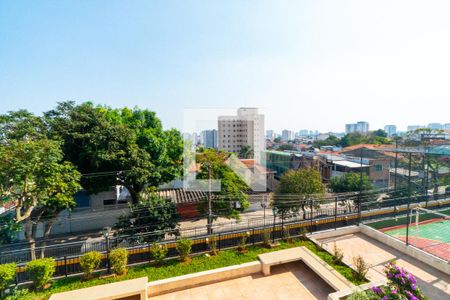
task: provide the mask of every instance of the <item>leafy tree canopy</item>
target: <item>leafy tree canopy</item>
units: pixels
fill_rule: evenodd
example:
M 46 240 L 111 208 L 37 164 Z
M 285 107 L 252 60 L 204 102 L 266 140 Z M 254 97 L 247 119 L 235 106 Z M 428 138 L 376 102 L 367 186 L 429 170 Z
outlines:
M 118 221 L 114 226 L 119 236 L 126 235 L 138 235 L 139 241 L 144 242 L 152 242 L 164 240 L 165 233 L 163 231 L 175 229 L 178 225 L 179 217 L 177 213 L 175 203 L 168 199 L 159 196 L 151 192 L 147 193 L 145 193 L 138 204 L 130 205 L 130 211 L 124 215 L 120 216 Z
M 332 177 L 330 181 L 330 187 L 333 192 L 338 193 L 354 192 L 362 190 L 362 191 L 373 190 L 373 185 L 368 176 L 363 173 L 362 180 L 362 185 L 361 182 L 361 177 L 359 173 L 347 173 L 341 176 Z
M 221 183 L 221 192 L 213 192 L 212 208 L 214 217 L 222 216 L 229 218 L 238 218 L 240 212 L 244 211 L 249 206 L 248 197 L 246 193 L 249 189 L 247 185 L 231 168 L 227 166 L 226 162 L 229 156 L 229 153 L 212 149 L 207 149 L 202 153 L 198 154 L 196 161 L 201 164 L 201 168 L 199 174 L 197 175 L 198 179 L 209 179 L 208 169 L 210 169 L 211 175 L 211 179 L 220 179 Z M 207 211 L 207 199 L 200 205 L 200 210 L 204 212 Z
M 133 199 L 133 203 L 137 203 L 141 193 L 146 186 L 156 187 L 160 184 L 171 180 L 181 173 L 183 146 L 180 133 L 175 130 L 163 130 L 160 120 L 156 117 L 155 113 L 148 110 L 123 108 L 115 109 L 103 106 L 96 106 L 89 102 L 78 105 L 72 102 L 63 102 L 54 110 L 45 113 L 46 122 L 50 125 L 50 131 L 53 138 L 62 140 L 65 158 L 73 163 L 81 173 L 94 175 L 84 177 L 82 181 L 83 187 L 92 192 L 96 192 L 107 189 L 112 185 L 119 184 L 124 185 L 130 192 Z M 104 172 L 104 176 L 95 175 Z
M 303 212 L 304 219 L 306 214 L 305 208 L 310 205 L 310 200 L 314 200 L 315 207 L 321 199 L 321 195 L 325 194 L 325 186 L 322 182 L 321 176 L 319 172 L 312 168 L 304 168 L 306 169 L 293 170 L 289 170 L 281 177 L 280 182 L 273 199 L 273 205 L 282 216 L 291 215 L 298 215 L 300 208 Z
M 283 144 L 279 146 L 278 149 L 278 150 L 282 151 L 289 150 L 287 151 L 292 151 L 296 150 L 295 146 L 291 144 Z

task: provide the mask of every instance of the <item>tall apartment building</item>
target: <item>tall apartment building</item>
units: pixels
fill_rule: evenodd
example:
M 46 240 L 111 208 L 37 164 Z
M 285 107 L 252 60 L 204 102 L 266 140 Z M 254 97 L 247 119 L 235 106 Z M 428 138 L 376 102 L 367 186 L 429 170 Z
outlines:
M 421 125 L 408 125 L 407 128 L 408 133 L 409 131 L 413 131 L 423 128 L 425 128 L 425 126 Z
M 261 162 L 261 154 L 265 147 L 264 126 L 264 115 L 258 113 L 258 108 L 239 108 L 237 111 L 237 115 L 233 116 L 219 116 L 218 121 L 218 148 L 230 152 L 239 153 L 242 147 L 247 145 L 250 146 L 254 153 L 254 157 L 257 162 Z
M 440 123 L 429 123 L 427 127 L 430 129 L 435 130 L 441 130 L 443 129 L 443 125 Z
M 369 131 L 369 123 L 364 121 L 360 121 L 356 123 L 346 124 L 345 126 L 345 130 L 346 134 L 352 133 L 356 133 L 367 134 Z
M 396 135 L 397 131 L 397 129 L 396 125 L 386 125 L 384 128 L 384 129 L 387 133 L 388 137 L 392 137 L 392 136 Z
M 295 136 L 293 131 L 287 130 L 286 129 L 282 131 L 282 135 L 281 139 L 284 141 L 288 141 L 296 139 L 295 138 Z
M 275 130 L 267 130 L 266 133 L 266 139 L 273 140 L 275 139 L 276 135 L 274 131 Z
M 205 148 L 216 148 L 218 147 L 217 140 L 217 130 L 215 129 L 211 130 L 206 130 L 201 132 L 201 141 Z
M 444 123 L 444 130 L 450 130 L 450 123 L 446 123 L 445 125 Z

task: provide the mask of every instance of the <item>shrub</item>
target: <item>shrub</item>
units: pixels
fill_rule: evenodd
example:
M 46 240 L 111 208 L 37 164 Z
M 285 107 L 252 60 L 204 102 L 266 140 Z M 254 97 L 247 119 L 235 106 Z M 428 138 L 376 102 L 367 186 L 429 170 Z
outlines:
M 35 299 L 31 294 L 28 289 L 21 289 L 15 288 L 12 293 L 6 296 L 5 300 L 33 300 Z
M 246 252 L 247 248 L 247 241 L 249 234 L 249 232 L 246 232 L 241 238 L 239 241 L 238 245 L 237 250 L 242 253 L 242 252 Z
M 333 263 L 341 266 L 344 255 L 343 252 L 340 248 L 337 247 L 336 243 L 334 243 L 333 254 Z
M 191 253 L 193 241 L 188 239 L 182 238 L 183 239 L 179 239 L 176 243 L 176 248 L 179 254 L 182 261 L 188 261 L 189 257 L 190 252 Z
M 218 240 L 217 236 L 213 235 L 207 239 L 207 241 L 208 245 L 211 252 L 211 255 L 217 255 L 218 253 L 217 248 L 217 244 Z
M 2 292 L 6 287 L 8 287 L 10 283 L 14 280 L 16 273 L 16 265 L 15 263 L 11 263 L 9 264 L 4 264 L 0 265 L 0 297 Z
M 33 282 L 36 288 L 37 289 L 41 289 L 45 288 L 46 284 L 48 284 L 52 278 L 55 271 L 55 261 L 51 258 L 43 258 L 31 261 L 26 265 L 26 270 L 30 278 Z
M 356 272 L 355 278 L 358 280 L 364 280 L 365 277 L 369 269 L 369 265 L 366 263 L 362 257 L 358 255 L 358 256 L 353 258 L 353 261 L 355 269 L 355 274 Z
M 271 244 L 270 239 L 270 231 L 264 231 L 263 234 L 262 238 L 263 240 L 263 246 L 267 248 L 270 248 Z
M 157 243 L 153 243 L 150 249 L 151 254 L 154 260 L 156 265 L 161 265 L 161 264 L 167 255 L 168 251 L 168 249 L 166 245 L 161 245 Z
M 292 239 L 290 235 L 290 231 L 289 228 L 284 228 L 283 231 L 283 238 L 286 242 L 291 243 L 292 241 Z
M 374 298 L 369 297 L 369 296 L 366 292 L 362 291 L 358 291 L 350 295 L 347 299 L 348 300 L 370 300 Z
M 385 267 L 384 271 L 388 279 L 387 286 L 379 287 L 372 287 L 371 292 L 374 296 L 373 299 L 405 299 L 424 300 L 428 298 L 425 296 L 417 285 L 417 281 L 415 277 L 402 268 L 395 265 L 395 262 L 389 262 Z
M 93 271 L 98 268 L 101 262 L 102 256 L 102 254 L 96 251 L 91 251 L 93 252 L 88 252 L 83 255 L 80 260 L 80 265 L 84 273 L 85 278 L 91 278 Z
M 127 268 L 128 252 L 125 248 L 118 248 L 111 250 L 109 254 L 109 259 L 111 266 L 114 270 L 114 272 L 118 275 L 122 275 L 126 273 L 127 272 Z

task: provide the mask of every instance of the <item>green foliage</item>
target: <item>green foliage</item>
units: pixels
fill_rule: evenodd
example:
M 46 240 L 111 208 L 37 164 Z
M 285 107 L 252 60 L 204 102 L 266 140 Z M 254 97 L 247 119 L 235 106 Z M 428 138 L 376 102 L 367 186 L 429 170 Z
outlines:
M 379 135 L 383 133 L 376 131 L 368 134 L 367 135 L 359 133 L 351 133 L 347 134 L 340 140 L 339 145 L 343 147 L 354 146 L 352 145 L 363 144 L 389 144 L 393 141 L 390 139 Z
M 342 264 L 343 258 L 344 258 L 344 254 L 342 250 L 341 249 L 337 247 L 336 243 L 334 243 L 333 252 L 333 263 L 338 265 Z
M 124 248 L 117 248 L 110 251 L 109 256 L 110 263 L 112 268 L 117 275 L 122 275 L 126 273 L 127 271 L 128 251 Z
M 292 151 L 296 150 L 295 146 L 291 144 L 281 144 L 277 149 L 277 150 L 282 151 Z
M 373 190 L 373 185 L 367 175 L 363 174 L 362 179 L 362 184 L 361 181 L 361 175 L 358 173 L 347 173 L 341 176 L 332 177 L 330 181 L 330 187 L 334 193 L 339 193 L 354 192 L 362 190 L 362 191 Z
M 252 146 L 247 145 L 243 145 L 245 146 L 242 146 L 239 152 L 239 158 L 247 159 L 252 158 L 253 158 L 254 154 L 254 152 L 251 147 Z
M 150 252 L 154 260 L 156 265 L 161 265 L 162 261 L 163 262 L 167 255 L 168 251 L 168 249 L 166 245 L 162 245 L 154 242 L 150 248 Z
M 362 291 L 357 291 L 359 292 L 355 292 L 348 297 L 347 300 L 372 300 L 372 298 L 366 292 Z
M 181 174 L 183 146 L 180 133 L 175 130 L 164 130 L 160 121 L 153 112 L 137 108 L 131 109 L 126 108 L 114 109 L 104 106 L 96 106 L 91 103 L 85 103 L 77 105 L 73 102 L 65 102 L 59 104 L 57 108 L 45 114 L 46 121 L 50 126 L 50 131 L 52 136 L 63 141 L 63 148 L 66 159 L 72 162 L 83 173 L 89 173 L 113 171 L 118 172 L 110 176 L 83 178 L 82 183 L 83 187 L 92 192 L 102 191 L 116 184 L 124 185 L 130 192 L 134 203 L 138 202 L 140 194 L 147 185 L 155 187 L 162 183 L 170 181 Z
M 262 238 L 263 242 L 263 246 L 269 248 L 271 245 L 270 239 L 271 237 L 271 232 L 269 230 L 265 230 L 263 233 Z
M 189 257 L 190 252 L 191 254 L 192 249 L 193 241 L 188 239 L 182 238 L 183 239 L 179 239 L 176 243 L 176 248 L 179 254 L 182 261 L 188 261 Z
M 8 264 L 1 264 L 0 267 L 0 295 L 1 297 L 1 292 L 13 282 L 16 274 L 16 267 L 17 267 L 15 263 L 10 263 Z
M 280 246 L 271 249 L 255 246 L 249 246 L 247 253 L 240 253 L 234 250 L 225 250 L 220 252 L 217 256 L 211 257 L 206 257 L 203 255 L 193 257 L 191 264 L 182 263 L 175 259 L 166 260 L 162 266 L 143 265 L 139 266 L 131 267 L 126 275 L 122 277 L 98 278 L 83 282 L 75 277 L 64 278 L 53 283 L 51 288 L 45 291 L 32 293 L 32 300 L 39 300 L 47 299 L 51 293 L 56 293 L 109 283 L 115 282 L 128 279 L 138 278 L 146 276 L 152 281 L 204 271 L 234 265 L 255 261 L 258 259 L 258 255 L 270 252 L 294 247 L 305 246 L 357 286 L 365 282 L 355 281 L 352 269 L 346 266 L 334 265 L 332 262 L 332 255 L 317 246 L 309 240 L 301 241 L 294 241 L 292 245 L 281 241 Z
M 247 250 L 247 241 L 249 234 L 247 231 L 246 233 L 242 235 L 238 243 L 237 250 L 240 252 L 246 252 Z
M 35 300 L 30 293 L 28 289 L 21 289 L 15 288 L 12 292 L 12 293 L 7 295 L 5 298 L 5 300 Z
M 3 215 L 5 216 L 0 216 L 0 245 L 9 244 L 14 243 L 16 240 L 16 235 L 21 229 L 21 225 L 14 220 L 10 215 Z
M 280 143 L 281 141 L 281 137 L 276 137 L 274 140 L 275 143 Z
M 368 271 L 370 266 L 366 263 L 362 256 L 359 255 L 353 258 L 353 262 L 356 274 L 355 273 L 355 278 L 358 280 L 364 280 L 365 277 Z
M 141 233 L 153 233 L 149 235 L 139 236 L 141 242 L 146 243 L 151 242 L 160 241 L 164 238 L 165 234 L 163 231 L 176 229 L 179 219 L 176 208 L 176 204 L 170 200 L 150 192 L 149 194 L 144 194 L 140 202 L 129 207 L 129 212 L 119 217 L 118 222 L 113 226 L 117 231 L 118 235 L 137 235 Z
M 208 168 L 209 166 L 211 174 L 211 179 L 220 179 L 221 183 L 221 192 L 213 192 L 212 210 L 215 217 L 216 218 L 220 216 L 228 218 L 239 219 L 239 213 L 245 210 L 249 205 L 248 197 L 245 192 L 250 189 L 247 185 L 226 163 L 227 159 L 231 164 L 236 157 L 222 151 L 218 151 L 213 149 L 207 149 L 202 153 L 198 154 L 196 160 L 202 165 L 199 174 L 197 175 L 198 179 L 209 179 Z M 199 211 L 204 214 L 207 210 L 207 198 L 199 206 Z
M 216 235 L 212 235 L 207 238 L 207 242 L 212 255 L 217 255 L 218 251 L 217 249 L 218 237 Z
M 305 209 L 310 205 L 310 201 L 313 200 L 316 207 L 325 191 L 325 187 L 322 182 L 320 173 L 316 170 L 312 168 L 305 168 L 307 169 L 291 170 L 287 171 L 280 179 L 280 183 L 275 193 L 273 200 L 273 206 L 277 209 L 278 213 L 283 218 L 298 215 L 300 208 L 303 212 L 304 218 L 306 214 Z
M 331 135 L 329 137 L 324 140 L 317 140 L 313 142 L 312 147 L 315 148 L 319 148 L 323 146 L 338 146 L 340 142 L 340 139 L 335 136 Z
M 32 280 L 34 284 L 37 289 L 43 289 L 51 280 L 55 271 L 55 261 L 51 258 L 41 258 L 28 262 L 26 266 L 26 270 L 30 279 Z
M 93 271 L 98 268 L 101 262 L 102 256 L 102 254 L 96 251 L 92 251 L 84 254 L 80 259 L 80 265 L 85 275 L 85 278 L 91 278 Z

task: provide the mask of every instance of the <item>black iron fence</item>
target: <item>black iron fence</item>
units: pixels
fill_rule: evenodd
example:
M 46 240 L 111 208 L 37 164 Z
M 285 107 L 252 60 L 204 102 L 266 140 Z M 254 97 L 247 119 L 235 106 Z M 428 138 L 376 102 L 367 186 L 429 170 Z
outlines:
M 288 232 L 290 236 L 297 236 L 318 231 L 333 229 L 346 226 L 356 225 L 363 221 L 394 217 L 405 213 L 413 202 L 432 209 L 450 207 L 450 201 L 448 193 L 427 198 L 392 199 L 388 200 L 367 202 L 351 206 L 337 199 L 332 202 L 322 204 L 324 208 L 314 209 L 298 215 L 281 218 L 280 216 L 252 219 L 231 230 L 224 231 L 214 227 L 213 234 L 217 240 L 217 249 L 224 249 L 237 247 L 241 241 L 243 236 L 247 237 L 246 244 L 257 244 L 263 242 L 263 236 L 269 234 L 271 239 L 279 240 Z M 45 257 L 53 257 L 56 262 L 56 268 L 55 277 L 60 277 L 76 275 L 82 272 L 79 261 L 84 252 L 97 251 L 104 253 L 101 268 L 107 269 L 106 253 L 113 248 L 120 247 L 127 248 L 129 254 L 128 265 L 147 263 L 152 260 L 150 250 L 152 233 L 135 236 L 106 237 L 93 243 L 79 242 L 48 246 L 42 249 L 36 249 L 37 254 L 41 254 Z M 207 235 L 205 231 L 188 229 L 188 230 L 167 231 L 165 240 L 159 242 L 168 246 L 168 258 L 174 258 L 178 256 L 175 246 L 178 239 L 182 237 L 193 240 L 192 254 L 199 254 L 208 251 L 208 243 L 206 239 L 212 237 Z M 16 281 L 20 283 L 29 281 L 25 270 L 25 265 L 31 258 L 30 249 L 25 249 L 6 253 L 0 253 L 0 263 L 16 262 L 19 266 Z

